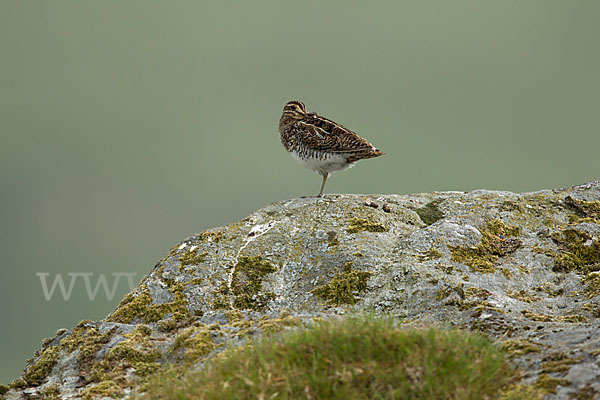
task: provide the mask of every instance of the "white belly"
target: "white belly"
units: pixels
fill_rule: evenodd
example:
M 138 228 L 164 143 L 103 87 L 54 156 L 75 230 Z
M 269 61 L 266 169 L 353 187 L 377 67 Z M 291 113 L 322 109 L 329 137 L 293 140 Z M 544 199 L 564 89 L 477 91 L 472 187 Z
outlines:
M 348 165 L 346 156 L 334 154 L 326 154 L 322 157 L 315 157 L 303 158 L 296 152 L 291 152 L 292 157 L 309 169 L 319 173 L 319 174 L 324 175 L 337 171 L 343 170 L 354 165 L 349 163 Z

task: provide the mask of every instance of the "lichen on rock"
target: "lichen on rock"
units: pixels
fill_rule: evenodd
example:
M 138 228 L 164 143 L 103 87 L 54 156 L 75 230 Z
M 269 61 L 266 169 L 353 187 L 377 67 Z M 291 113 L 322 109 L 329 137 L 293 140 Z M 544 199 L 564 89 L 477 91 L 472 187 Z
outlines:
M 144 391 L 148 383 L 168 370 L 177 375 L 190 368 L 199 368 L 226 349 L 264 334 L 274 334 L 312 321 L 361 310 L 394 316 L 406 327 L 423 326 L 455 327 L 478 331 L 499 342 L 525 377 L 506 388 L 502 399 L 539 398 L 553 399 L 586 398 L 600 392 L 596 378 L 598 350 L 597 333 L 600 329 L 600 182 L 567 188 L 520 194 L 484 190 L 410 195 L 329 195 L 324 198 L 294 199 L 271 204 L 240 221 L 194 235 L 175 245 L 106 319 L 97 322 L 85 321 L 46 340 L 28 363 L 22 376 L 0 390 L 6 399 L 40 398 L 89 399 L 128 397 Z

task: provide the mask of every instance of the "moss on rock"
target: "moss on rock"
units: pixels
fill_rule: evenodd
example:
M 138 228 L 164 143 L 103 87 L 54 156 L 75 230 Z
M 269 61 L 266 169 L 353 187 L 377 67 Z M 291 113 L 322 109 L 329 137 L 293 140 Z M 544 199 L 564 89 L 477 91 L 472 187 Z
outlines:
M 209 353 L 218 346 L 212 341 L 210 331 L 206 325 L 200 323 L 200 325 L 187 328 L 176 336 L 171 352 L 175 353 L 183 349 L 183 360 L 187 363 L 193 363 Z
M 433 247 L 432 247 L 424 253 L 416 257 L 421 261 L 428 261 L 438 259 L 442 257 L 443 255 L 441 252 Z
M 38 385 L 42 383 L 51 372 L 58 359 L 58 346 L 52 346 L 44 349 L 36 360 L 24 371 L 23 377 L 27 384 L 32 385 Z
M 588 318 L 582 315 L 569 315 L 565 316 L 559 315 L 555 316 L 546 314 L 540 314 L 532 312 L 528 310 L 522 310 L 521 313 L 527 318 L 533 321 L 542 322 L 555 322 L 578 323 L 585 323 L 590 322 Z
M 289 315 L 287 312 L 282 312 L 280 316 L 276 318 L 262 317 L 259 321 L 258 325 L 262 332 L 267 333 L 276 333 L 281 331 L 287 327 L 300 325 L 303 322 L 300 318 Z
M 68 352 L 79 350 L 79 354 L 77 360 L 80 372 L 80 376 L 87 380 L 93 380 L 94 374 L 93 370 L 97 362 L 96 358 L 99 351 L 110 341 L 117 329 L 116 327 L 110 329 L 103 333 L 98 330 L 96 326 L 92 325 L 89 321 L 82 321 L 74 328 L 70 335 L 61 341 L 60 347 Z
M 197 248 L 192 251 L 188 251 L 183 254 L 179 259 L 181 263 L 181 268 L 187 265 L 197 265 L 204 261 L 209 252 L 199 253 Z
M 535 383 L 534 382 L 534 387 L 538 388 L 542 390 L 546 393 L 556 394 L 556 390 L 557 386 L 567 386 L 571 383 L 566 379 L 558 378 L 554 378 L 542 372 L 538 377 Z
M 500 397 L 500 400 L 543 400 L 545 396 L 546 392 L 541 388 L 537 387 L 534 385 L 526 385 L 516 384 L 506 388 Z
M 517 236 L 520 232 L 520 228 L 515 226 L 511 227 L 506 225 L 500 220 L 494 220 L 486 223 L 486 228 L 481 230 L 481 241 L 479 245 L 475 247 L 453 246 L 448 246 L 452 252 L 452 260 L 467 265 L 474 271 L 484 273 L 490 273 L 495 272 L 495 265 L 499 257 L 505 256 L 515 251 L 521 246 L 522 242 L 517 239 L 508 239 L 507 236 Z
M 600 397 L 600 393 L 589 384 L 580 388 L 575 392 L 571 394 L 569 400 L 596 400 Z
M 573 272 L 586 273 L 600 270 L 600 240 L 593 240 L 587 233 L 579 231 L 575 229 L 566 229 L 552 235 L 552 238 L 559 247 L 560 251 L 554 255 L 555 264 L 553 270 L 556 272 Z
M 84 400 L 92 400 L 98 398 L 110 398 L 114 399 L 123 397 L 124 393 L 120 386 L 111 380 L 107 380 L 95 385 L 89 387 L 82 392 L 80 396 Z
M 277 269 L 270 261 L 266 260 L 259 256 L 241 256 L 235 266 L 231 282 L 231 290 L 235 298 L 233 302 L 234 307 L 240 309 L 260 309 L 264 307 L 270 299 L 274 297 L 273 292 L 261 292 L 264 278 L 267 274 L 277 271 Z
M 137 294 L 131 293 L 126 296 L 117 308 L 107 319 L 109 321 L 123 323 L 131 323 L 135 321 L 140 321 L 146 323 L 158 322 L 168 316 L 178 321 L 185 319 L 190 315 L 187 307 L 188 301 L 184 293 L 183 294 L 186 284 L 170 282 L 171 284 L 169 290 L 173 295 L 174 299 L 170 302 L 159 304 L 153 304 L 153 299 L 147 287 L 140 285 L 141 293 Z
M 353 234 L 361 231 L 374 232 L 386 232 L 387 228 L 383 224 L 363 218 L 352 218 L 346 232 Z
M 587 201 L 575 199 L 568 195 L 565 199 L 565 204 L 575 210 L 579 216 L 584 218 L 588 218 L 594 221 L 600 221 L 600 201 L 597 200 L 593 201 Z M 576 220 L 571 222 L 577 222 Z
M 600 296 L 600 272 L 591 272 L 584 277 L 583 282 L 586 286 L 584 293 L 587 295 L 588 299 L 598 296 Z
M 540 297 L 533 295 L 529 293 L 526 290 L 522 289 L 518 291 L 511 291 L 509 290 L 505 293 L 510 297 L 517 300 L 528 303 L 532 303 L 540 300 Z
M 143 383 L 154 373 L 160 369 L 160 362 L 163 356 L 160 350 L 154 347 L 149 334 L 152 331 L 147 327 L 143 325 L 138 325 L 131 333 L 123 335 L 124 339 L 109 349 L 104 358 L 95 364 L 93 368 L 93 378 L 90 382 L 99 382 L 99 387 L 113 388 L 112 383 L 108 384 L 107 382 L 113 382 L 121 388 L 127 387 L 131 385 L 126 376 L 134 373 Z
M 574 358 L 569 357 L 563 352 L 556 352 L 549 355 L 543 358 L 542 363 L 542 372 L 546 373 L 561 372 L 561 373 L 568 372 L 572 364 L 578 363 L 582 361 L 582 357 L 578 357 Z
M 419 216 L 422 221 L 427 225 L 431 225 L 439 220 L 444 218 L 444 214 L 442 212 L 439 208 L 439 204 L 444 200 L 439 199 L 438 200 L 434 200 L 425 205 L 424 207 L 418 208 L 415 211 Z
M 319 286 L 312 290 L 311 293 L 324 300 L 331 305 L 338 306 L 344 304 L 355 304 L 358 300 L 357 294 L 366 290 L 368 280 L 372 274 L 371 272 L 365 272 L 352 269 L 352 262 L 349 261 L 344 265 L 343 272 L 336 274 L 332 280 L 328 284 Z
M 540 345 L 531 342 L 527 340 L 521 339 L 509 339 L 501 343 L 501 347 L 510 354 L 511 357 L 519 357 L 526 354 L 534 352 L 540 352 L 542 348 Z
M 210 241 L 216 243 L 218 243 L 223 237 L 223 233 L 218 231 L 205 231 L 196 235 L 197 239 L 201 241 Z

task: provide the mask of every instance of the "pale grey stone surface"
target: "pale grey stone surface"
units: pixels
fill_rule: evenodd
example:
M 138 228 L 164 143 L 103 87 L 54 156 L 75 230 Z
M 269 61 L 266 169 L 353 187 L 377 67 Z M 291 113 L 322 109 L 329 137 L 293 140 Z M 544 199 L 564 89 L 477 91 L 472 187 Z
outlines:
M 408 326 L 436 325 L 480 330 L 496 340 L 523 340 L 539 349 L 514 359 L 526 373 L 524 383 L 534 383 L 541 373 L 568 380 L 568 386 L 559 386 L 556 394 L 548 393 L 547 399 L 566 399 L 583 389 L 600 391 L 600 293 L 589 290 L 589 280 L 600 267 L 591 266 L 585 271 L 554 272 L 555 258 L 566 251 L 555 239 L 557 234 L 572 229 L 585 233 L 588 239 L 583 246 L 594 246 L 600 239 L 600 222 L 572 205 L 572 201 L 600 201 L 600 182 L 575 187 L 521 194 L 485 190 L 408 195 L 330 195 L 324 198 L 301 198 L 271 204 L 238 222 L 193 236 L 176 245 L 140 284 L 129 300 L 146 293 L 154 306 L 183 300 L 185 310 L 168 311 L 150 322 L 142 311 L 125 320 L 113 316 L 92 325 L 102 332 L 114 331 L 109 341 L 101 345 L 95 360 L 100 362 L 142 322 L 151 332 L 148 346 L 140 350 L 157 349 L 166 361 L 179 362 L 185 357 L 174 349 L 176 338 L 193 327 L 199 331 L 213 326 L 210 336 L 213 344 L 242 343 L 239 331 L 259 335 L 265 328 L 258 323 L 261 318 L 276 319 L 287 315 L 306 322 L 315 317 L 365 310 L 394 315 Z M 63 398 L 74 398 L 96 383 L 82 380 L 77 351 L 61 350 L 56 363 L 41 385 L 12 389 L 6 398 L 15 399 L 38 395 L 50 385 L 57 384 Z M 452 255 L 457 246 L 475 250 L 485 238 L 488 223 L 502 223 L 507 229 L 517 227 L 520 231 L 514 237 L 496 232 L 491 234 L 503 249 L 493 261 L 490 272 L 481 272 Z M 356 304 L 330 304 L 310 291 L 329 282 L 350 267 L 354 271 L 371 272 L 365 291 L 355 292 Z M 240 283 L 246 290 L 254 278 L 243 273 L 240 261 L 249 258 L 269 263 L 276 271 L 263 274 L 256 293 L 241 301 L 234 289 Z M 573 362 L 560 372 L 544 372 L 544 359 L 561 352 Z M 240 308 L 245 324 L 236 323 L 227 307 Z M 62 334 L 43 348 L 59 345 L 71 332 Z M 182 259 L 187 253 L 198 256 L 188 265 L 183 265 Z M 135 387 L 135 366 L 129 369 L 130 387 Z M 165 321 L 175 321 L 183 311 L 184 319 L 166 329 Z M 196 360 L 199 366 L 207 357 Z

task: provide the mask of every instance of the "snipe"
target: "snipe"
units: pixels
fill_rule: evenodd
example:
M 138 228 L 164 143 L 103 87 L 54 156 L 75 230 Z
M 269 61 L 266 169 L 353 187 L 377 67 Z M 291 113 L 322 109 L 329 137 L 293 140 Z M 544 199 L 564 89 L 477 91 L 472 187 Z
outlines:
M 284 106 L 282 115 L 279 122 L 280 139 L 286 150 L 298 161 L 306 167 L 322 175 L 323 179 L 318 197 L 321 197 L 327 179 L 330 173 L 351 167 L 356 161 L 380 156 L 385 154 L 370 143 L 345 127 L 313 112 L 307 112 L 304 104 L 299 101 L 290 101 Z

